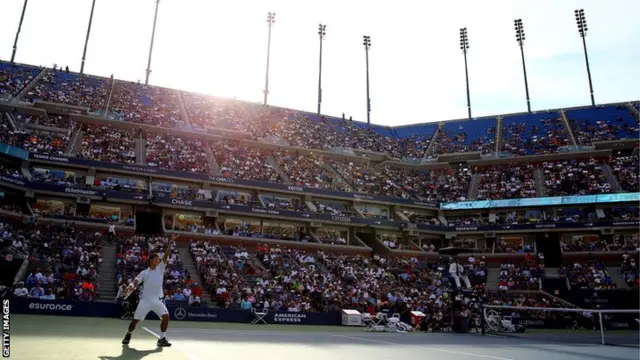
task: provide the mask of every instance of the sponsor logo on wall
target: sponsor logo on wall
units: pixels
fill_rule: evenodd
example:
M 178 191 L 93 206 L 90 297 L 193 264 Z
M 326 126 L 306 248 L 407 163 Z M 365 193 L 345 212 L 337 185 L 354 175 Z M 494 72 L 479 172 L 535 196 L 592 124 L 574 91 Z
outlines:
M 39 303 L 31 302 L 29 305 L 29 309 L 35 310 L 54 311 L 63 311 L 67 312 L 73 310 L 73 305 L 69 304 L 65 304 L 45 303 Z
M 276 323 L 302 323 L 307 318 L 307 314 L 301 313 L 275 313 L 274 316 L 274 320 L 272 320 Z

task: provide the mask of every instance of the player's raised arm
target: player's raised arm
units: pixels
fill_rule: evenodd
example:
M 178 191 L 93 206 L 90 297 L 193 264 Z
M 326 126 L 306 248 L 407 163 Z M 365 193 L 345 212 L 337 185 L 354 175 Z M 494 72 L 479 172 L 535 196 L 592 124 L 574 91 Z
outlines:
M 166 264 L 171 250 L 172 243 L 175 238 L 175 236 L 168 240 L 164 255 L 162 259 L 162 261 L 165 265 Z

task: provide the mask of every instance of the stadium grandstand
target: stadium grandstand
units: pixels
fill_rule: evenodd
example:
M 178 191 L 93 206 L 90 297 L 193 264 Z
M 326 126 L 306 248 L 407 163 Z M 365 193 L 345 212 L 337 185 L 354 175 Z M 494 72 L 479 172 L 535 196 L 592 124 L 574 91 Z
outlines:
M 567 331 L 575 337 L 595 328 L 604 331 L 593 340 L 584 335 L 581 341 L 638 347 L 637 338 L 614 335 L 638 328 L 638 313 L 616 313 L 638 309 L 640 230 L 640 101 L 632 101 L 392 127 L 229 99 L 45 67 L 1 61 L 0 66 L 0 242 L 3 290 L 17 313 L 114 317 L 125 316 L 123 289 L 147 265 L 150 254 L 163 252 L 168 241 L 174 242 L 164 283 L 165 299 L 172 320 L 340 326 L 344 309 L 367 315 L 370 329 L 436 332 L 509 332 L 514 336 L 526 327 L 530 338 Z M 332 339 L 350 342 L 421 346 L 409 341 L 347 333 Z M 446 356 L 450 340 L 439 336 L 435 342 Z M 256 331 L 244 327 L 216 333 L 230 341 L 233 331 Z M 397 328 L 394 316 L 411 329 Z

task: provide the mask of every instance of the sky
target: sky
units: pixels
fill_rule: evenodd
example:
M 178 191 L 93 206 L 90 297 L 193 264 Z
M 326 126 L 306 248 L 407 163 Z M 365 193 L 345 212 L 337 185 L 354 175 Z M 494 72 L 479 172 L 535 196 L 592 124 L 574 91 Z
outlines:
M 523 21 L 526 37 L 524 46 L 532 110 L 589 105 L 590 99 L 584 55 L 574 16 L 574 9 L 585 9 L 589 31 L 586 37 L 596 103 L 640 100 L 640 21 L 640 0 L 536 0 L 363 1 L 227 0 L 161 0 L 149 84 L 254 102 L 262 102 L 265 76 L 268 31 L 267 12 L 276 12 L 272 33 L 268 104 L 316 113 L 319 57 L 318 23 L 327 24 L 323 47 L 322 84 L 323 92 L 322 113 L 366 121 L 366 76 L 363 34 L 372 37 L 369 55 L 370 79 L 371 123 L 391 126 L 467 118 L 464 59 L 459 46 L 459 29 L 467 26 L 469 39 L 468 63 L 472 114 L 476 117 L 527 111 L 520 53 L 515 37 L 513 21 L 520 17 Z M 85 73 L 144 82 L 155 6 L 155 0 L 97 0 L 85 66 Z M 43 66 L 68 65 L 72 71 L 79 71 L 92 0 L 29 0 L 16 54 L 16 62 Z M 0 59 L 9 61 L 24 0 L 2 0 L 0 4 Z

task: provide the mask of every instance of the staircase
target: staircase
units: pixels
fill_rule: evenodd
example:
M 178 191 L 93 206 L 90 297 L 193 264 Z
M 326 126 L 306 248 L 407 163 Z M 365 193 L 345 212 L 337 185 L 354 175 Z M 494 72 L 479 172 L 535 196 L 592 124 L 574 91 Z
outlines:
M 543 169 L 539 167 L 534 169 L 534 179 L 536 191 L 536 196 L 539 197 L 543 197 L 548 196 L 547 191 L 545 185 Z
M 176 89 L 177 94 L 179 107 L 180 115 L 181 118 L 186 125 L 187 128 L 191 128 L 191 126 L 190 122 L 186 108 L 184 104 L 183 94 L 182 91 L 177 91 Z
M 13 98 L 11 102 L 16 102 L 23 98 L 26 94 L 32 90 L 39 81 L 41 79 L 49 72 L 46 68 L 42 68 L 40 72 L 38 74 L 28 85 Z
M 579 145 L 573 132 L 569 121 L 564 110 L 560 110 L 560 116 L 563 121 L 564 122 L 567 133 L 568 134 L 571 141 L 571 145 L 575 146 Z
M 204 282 L 198 271 L 193 259 L 189 250 L 189 243 L 182 242 L 177 244 L 179 254 L 182 261 L 183 267 L 185 269 L 191 274 L 191 278 L 202 286 L 204 285 Z M 201 301 L 202 303 L 211 304 L 212 300 L 209 291 L 203 291 Z
M 630 287 L 629 286 L 624 280 L 620 274 L 620 270 L 618 269 L 613 268 L 609 270 L 611 277 L 617 289 L 627 289 Z
M 289 185 L 293 183 L 289 179 L 288 173 L 287 175 L 284 170 L 279 166 L 275 156 L 271 153 L 267 158 L 267 164 L 271 165 L 273 168 L 283 181 L 284 183 Z
M 469 187 L 467 198 L 468 200 L 472 200 L 476 199 L 481 178 L 481 174 L 473 174 Z
M 500 268 L 489 268 L 491 267 L 487 268 L 486 288 L 490 290 L 497 290 L 499 285 Z
M 375 234 L 369 233 L 357 233 L 356 235 L 364 244 L 372 249 L 377 253 L 381 255 L 386 255 L 391 253 L 391 249 L 387 248 L 378 238 Z
M 79 129 L 72 133 L 72 134 L 66 148 L 65 149 L 64 153 L 67 155 L 71 156 L 75 156 L 80 149 L 81 148 L 82 140 L 84 136 L 84 132 L 80 129 Z
M 342 174 L 333 167 L 325 163 L 321 166 L 328 175 L 329 173 L 331 177 L 339 183 L 347 187 L 347 188 L 349 192 L 355 192 L 355 190 L 352 184 L 345 179 Z
M 640 120 L 640 111 L 631 103 L 626 103 L 625 106 L 631 113 L 635 118 L 636 120 Z
M 145 144 L 146 146 L 145 139 L 140 138 L 136 138 L 135 141 L 135 146 L 136 164 L 139 165 L 146 165 L 146 164 Z
M 212 150 L 210 147 L 205 147 L 205 151 L 207 154 L 209 166 L 209 168 L 212 174 L 221 174 L 219 169 L 219 165 L 218 165 Z
M 605 163 L 601 163 L 601 168 L 611 187 L 614 193 L 615 192 L 619 192 L 621 188 L 619 182 L 617 178 L 613 172 L 609 164 Z
M 427 149 L 426 148 L 424 159 L 428 159 L 431 154 L 432 154 L 435 144 L 440 132 L 444 125 L 444 122 L 440 122 L 437 129 L 436 129 Z
M 117 246 L 115 240 L 112 244 L 105 243 L 103 246 L 103 250 L 102 261 L 99 266 L 98 271 L 98 280 L 100 295 L 98 302 L 115 302 L 117 294 L 118 287 L 116 279 L 116 262 Z
M 498 116 L 496 120 L 495 145 L 495 153 L 499 153 L 502 147 L 503 139 L 503 123 L 504 119 L 503 116 Z

